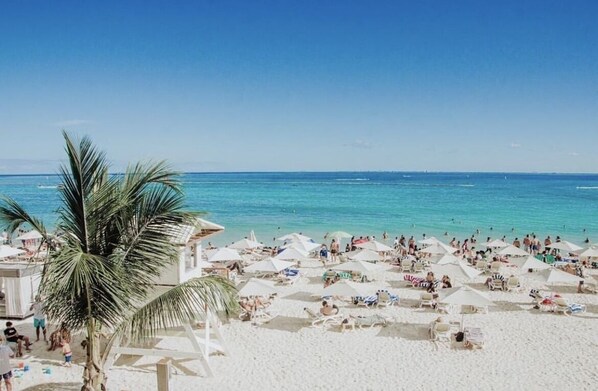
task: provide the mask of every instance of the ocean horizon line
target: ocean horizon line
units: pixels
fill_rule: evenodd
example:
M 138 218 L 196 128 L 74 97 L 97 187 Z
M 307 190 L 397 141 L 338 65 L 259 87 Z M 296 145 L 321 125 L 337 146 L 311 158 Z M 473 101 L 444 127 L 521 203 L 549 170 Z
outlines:
M 266 170 L 262 171 L 180 171 L 179 174 L 197 174 L 201 175 L 208 174 L 230 175 L 239 174 L 331 174 L 354 173 L 378 173 L 387 174 L 391 173 L 404 174 L 486 174 L 509 175 L 585 175 L 598 176 L 598 172 L 567 172 L 545 171 L 446 171 L 424 170 L 325 170 L 321 171 L 307 170 L 280 171 L 272 170 Z M 9 173 L 11 174 L 2 173 L 0 177 L 57 177 L 62 174 L 57 173 Z M 121 171 L 117 171 L 108 173 L 114 175 L 120 175 L 125 173 Z

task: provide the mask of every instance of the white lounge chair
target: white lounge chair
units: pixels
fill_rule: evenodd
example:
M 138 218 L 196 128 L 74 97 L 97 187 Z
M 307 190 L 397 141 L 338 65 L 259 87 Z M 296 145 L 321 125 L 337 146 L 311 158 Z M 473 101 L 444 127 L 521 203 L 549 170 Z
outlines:
M 432 293 L 425 292 L 421 294 L 419 307 L 428 306 L 432 308 L 434 308 L 436 304 L 436 300 L 434 298 Z
M 520 292 L 524 289 L 520 282 L 519 278 L 517 277 L 512 276 L 507 279 L 506 286 L 506 290 L 509 291 L 513 291 Z
M 342 321 L 342 315 L 338 314 L 330 315 L 326 316 L 318 312 L 314 312 L 314 311 L 308 308 L 304 308 L 304 311 L 308 314 L 308 318 L 309 318 L 311 322 L 311 326 L 314 327 L 325 326 L 340 325 Z
M 554 301 L 554 313 L 562 313 L 565 315 L 570 315 L 576 313 L 581 313 L 586 311 L 586 306 L 579 304 L 569 304 L 565 299 L 561 298 L 556 298 Z
M 493 273 L 500 273 L 500 270 L 502 266 L 502 263 L 498 261 L 495 261 L 491 263 L 490 268 L 490 272 Z
M 482 272 L 486 272 L 488 269 L 488 263 L 485 261 L 478 261 L 475 266 L 476 269 L 482 271 Z
M 430 329 L 431 339 L 434 341 L 440 341 L 444 340 L 450 342 L 451 338 L 451 326 L 449 323 L 445 323 L 433 322 Z
M 390 293 L 387 291 L 379 291 L 378 294 L 378 299 L 376 304 L 379 308 L 381 306 L 386 307 L 391 306 L 398 303 L 399 301 L 399 297 L 397 296 L 391 297 Z

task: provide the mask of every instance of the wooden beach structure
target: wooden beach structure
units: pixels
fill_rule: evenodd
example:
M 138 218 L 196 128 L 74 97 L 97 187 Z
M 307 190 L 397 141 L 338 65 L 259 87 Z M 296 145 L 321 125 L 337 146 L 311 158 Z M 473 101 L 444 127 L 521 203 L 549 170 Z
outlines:
M 161 333 L 156 337 L 180 337 L 188 339 L 188 350 L 178 350 L 160 349 L 156 347 L 156 340 L 140 346 L 121 341 L 116 341 L 111 349 L 106 366 L 106 370 L 122 355 L 149 356 L 159 357 L 163 359 L 158 365 L 158 384 L 166 384 L 169 370 L 164 367 L 168 361 L 175 359 L 187 359 L 198 360 L 201 364 L 205 376 L 210 377 L 214 375 L 209 364 L 210 354 L 218 354 L 227 355 L 228 351 L 219 328 L 220 321 L 216 315 L 211 313 L 207 309 L 203 314 L 199 314 L 200 324 L 187 323 L 176 329 L 171 329 Z M 196 225 L 183 227 L 177 232 L 175 241 L 179 248 L 179 262 L 165 267 L 161 275 L 156 278 L 156 295 L 160 294 L 167 290 L 192 278 L 200 277 L 202 273 L 201 263 L 202 241 L 223 231 L 224 227 L 198 217 Z

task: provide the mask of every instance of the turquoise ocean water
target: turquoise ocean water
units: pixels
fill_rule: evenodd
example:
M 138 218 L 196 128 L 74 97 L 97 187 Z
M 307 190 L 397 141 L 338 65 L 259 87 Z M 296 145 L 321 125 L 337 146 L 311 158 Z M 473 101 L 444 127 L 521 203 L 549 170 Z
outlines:
M 454 236 L 460 239 L 470 236 L 479 228 L 481 238 L 506 236 L 510 240 L 534 232 L 542 239 L 548 234 L 579 243 L 588 238 L 593 242 L 598 241 L 598 175 L 569 174 L 373 172 L 281 173 L 191 173 L 182 176 L 189 208 L 208 212 L 206 218 L 227 227 L 225 232 L 211 239 L 213 244 L 222 245 L 249 235 L 250 230 L 254 230 L 258 239 L 270 245 L 273 238 L 294 231 L 301 232 L 321 242 L 325 232 L 343 230 L 355 235 L 375 235 L 379 240 L 385 230 L 391 238 L 401 234 L 420 237 L 424 234 L 449 240 Z M 59 203 L 58 192 L 55 188 L 39 188 L 38 185 L 50 186 L 58 183 L 57 176 L 0 176 L 0 193 L 13 197 L 51 226 L 55 217 L 53 213 Z

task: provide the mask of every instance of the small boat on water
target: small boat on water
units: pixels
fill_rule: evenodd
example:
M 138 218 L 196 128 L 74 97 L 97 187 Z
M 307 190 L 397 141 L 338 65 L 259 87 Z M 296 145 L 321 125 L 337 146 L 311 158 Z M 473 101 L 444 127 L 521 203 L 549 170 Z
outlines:
M 53 185 L 42 185 L 40 184 L 36 186 L 38 187 L 36 188 L 41 189 L 63 189 L 64 187 L 64 185 L 63 184 Z

